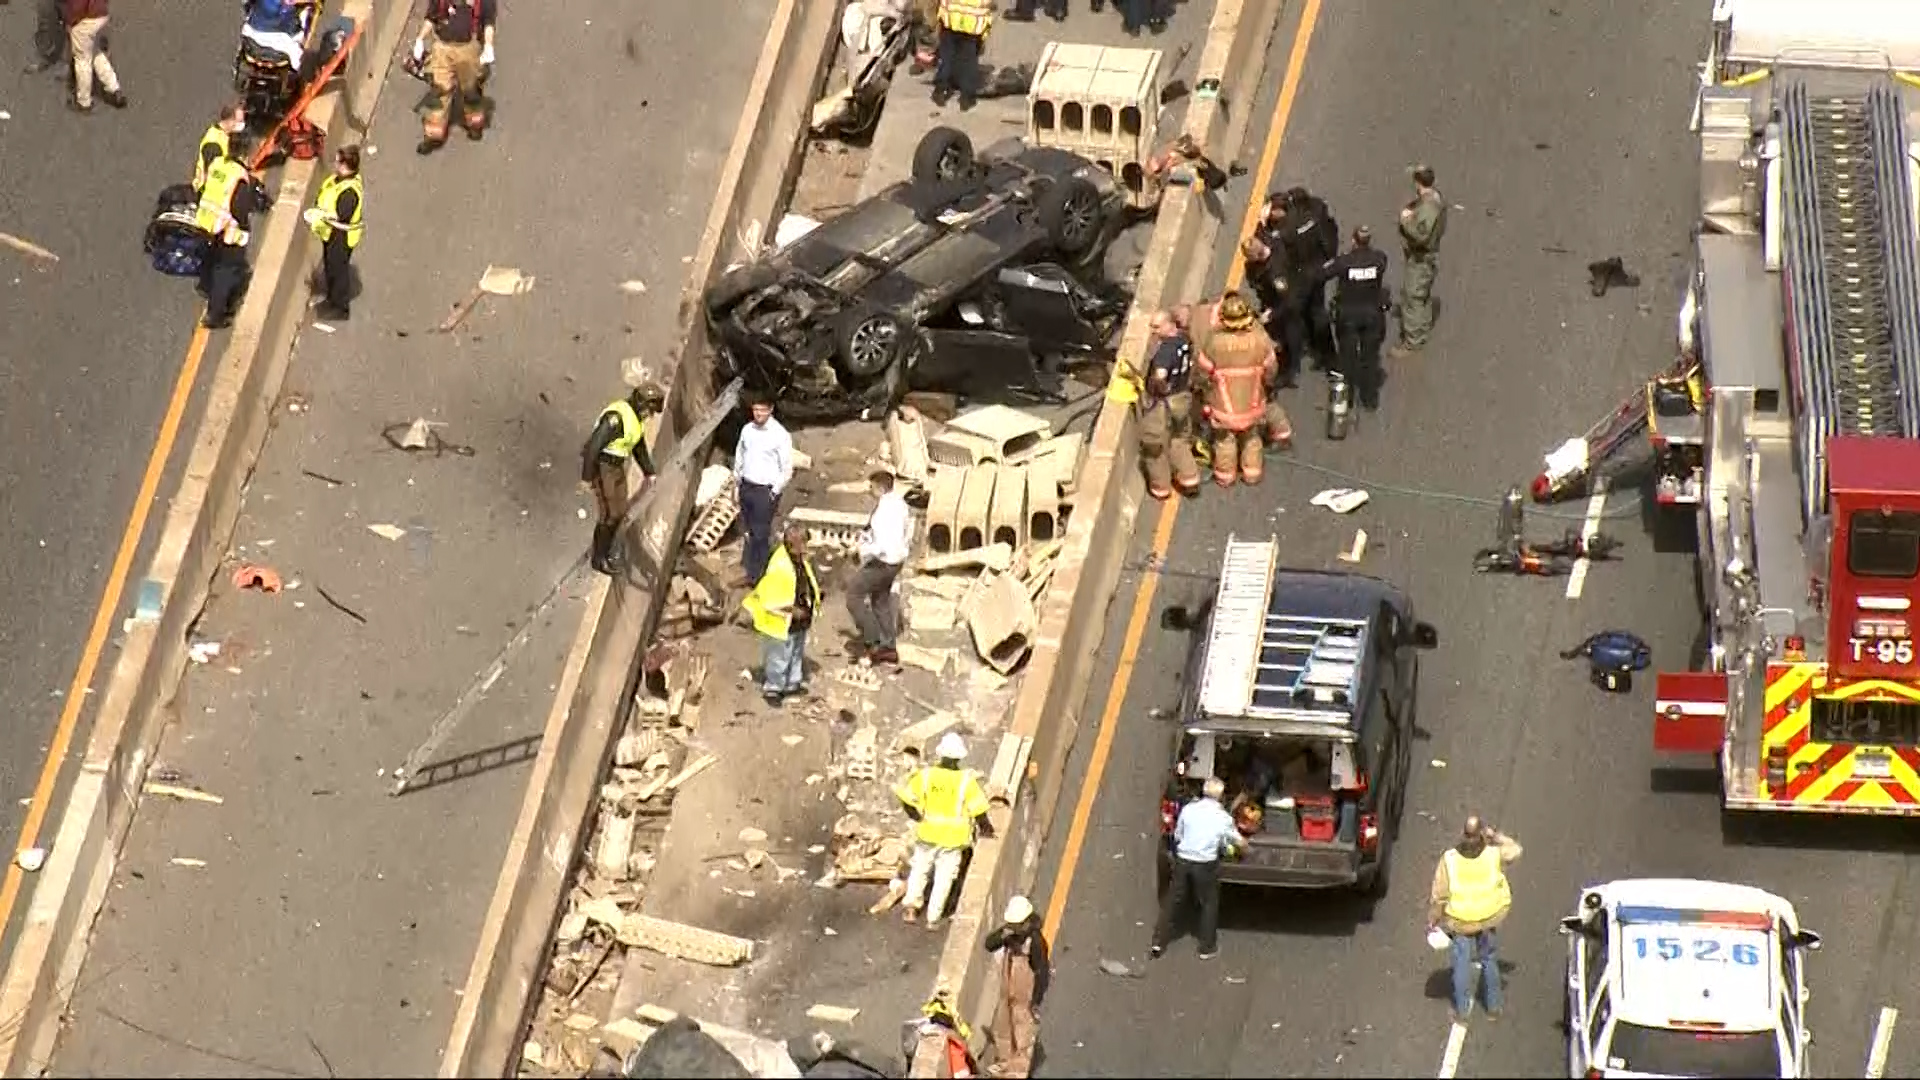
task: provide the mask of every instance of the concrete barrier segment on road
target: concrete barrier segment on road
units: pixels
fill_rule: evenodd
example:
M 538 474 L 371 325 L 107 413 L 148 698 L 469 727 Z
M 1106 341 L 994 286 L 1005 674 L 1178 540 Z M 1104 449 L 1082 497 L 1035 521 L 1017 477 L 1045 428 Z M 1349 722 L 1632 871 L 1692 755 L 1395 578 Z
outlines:
M 624 532 L 628 569 L 591 596 L 555 701 L 441 1064 L 442 1077 L 512 1076 L 519 1062 L 524 1028 L 538 999 L 549 947 L 599 787 L 608 774 L 613 748 L 637 684 L 643 646 L 656 628 L 689 518 L 704 453 L 654 478 L 650 505 Z M 779 0 L 679 307 L 683 343 L 675 354 L 667 412 L 650 435 L 655 459 L 664 461 L 713 403 L 713 359 L 700 298 L 706 288 L 733 260 L 749 258 L 763 237 L 771 237 L 796 182 L 812 106 L 820 96 L 839 31 L 839 0 Z
M 310 161 L 289 161 L 281 173 L 274 209 L 257 231 L 253 280 L 225 344 L 191 451 L 137 594 L 141 609 L 157 608 L 157 616 L 132 619 L 105 689 L 79 771 L 59 817 L 46 863 L 35 877 L 24 919 L 0 987 L 0 1076 L 38 1076 L 46 1068 L 138 802 L 149 761 L 167 724 L 186 661 L 187 633 L 200 615 L 237 523 L 243 489 L 267 437 L 296 334 L 307 312 L 307 279 L 317 245 L 302 218 L 331 160 L 325 154 Z M 340 14 L 366 27 L 339 87 L 318 98 L 308 109 L 308 118 L 327 134 L 327 147 L 367 124 L 408 17 L 408 6 L 367 0 L 347 0 Z
M 997 1017 L 1000 969 L 988 961 L 982 940 L 1011 895 L 1031 893 L 1046 832 L 1054 816 L 1095 659 L 1143 493 L 1131 407 L 1110 400 L 1103 405 L 1077 484 L 1081 497 L 1069 524 L 1053 585 L 1040 614 L 1040 628 L 1008 729 L 1030 743 L 1024 775 L 1008 787 L 1004 821 L 996 814 L 997 836 L 977 842 L 932 989 L 947 991 L 980 1040 Z M 1241 149 L 1281 8 L 1281 0 L 1218 0 L 1193 83 L 1198 89 L 1217 79 L 1219 94 L 1195 97 L 1185 129 L 1222 168 Z M 1210 269 L 1216 239 L 1232 207 L 1176 186 L 1164 195 L 1118 353 L 1140 367 L 1150 348 L 1150 317 L 1160 306 L 1199 298 Z M 922 1039 L 911 1070 L 915 1078 L 947 1075 L 940 1038 Z

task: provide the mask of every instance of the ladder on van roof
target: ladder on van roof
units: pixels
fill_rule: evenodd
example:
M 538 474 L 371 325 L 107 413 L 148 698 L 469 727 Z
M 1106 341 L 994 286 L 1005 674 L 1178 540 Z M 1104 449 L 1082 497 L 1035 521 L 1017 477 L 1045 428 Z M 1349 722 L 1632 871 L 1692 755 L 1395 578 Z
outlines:
M 1309 616 L 1271 615 L 1267 619 L 1259 653 L 1259 670 L 1250 704 L 1250 712 L 1330 706 L 1345 714 L 1356 700 L 1365 656 L 1366 625 L 1363 620 L 1325 618 Z
M 1201 679 L 1199 706 L 1203 714 L 1231 716 L 1244 712 L 1256 689 L 1277 551 L 1276 541 L 1240 541 L 1228 535 Z

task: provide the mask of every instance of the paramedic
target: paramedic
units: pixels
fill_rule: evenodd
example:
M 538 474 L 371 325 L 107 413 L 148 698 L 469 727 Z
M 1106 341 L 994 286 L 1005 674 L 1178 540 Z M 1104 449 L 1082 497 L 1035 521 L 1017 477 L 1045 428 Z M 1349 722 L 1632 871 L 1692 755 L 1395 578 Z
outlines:
M 272 204 L 266 189 L 245 163 L 252 140 L 238 133 L 230 138 L 227 154 L 209 167 L 195 215 L 195 224 L 211 238 L 200 275 L 200 290 L 208 302 L 203 324 L 206 329 L 221 329 L 231 325 L 239 299 L 251 274 L 246 254 L 254 213 L 263 213 Z
M 226 156 L 232 136 L 246 130 L 247 120 L 243 105 L 237 102 L 223 105 L 216 120 L 204 133 L 197 148 L 192 187 L 197 194 L 205 185 L 207 171 L 214 162 Z
M 336 150 L 333 172 L 322 182 L 309 218 L 310 228 L 322 243 L 321 270 L 324 302 L 316 313 L 320 318 L 341 321 L 348 320 L 351 296 L 350 260 L 363 235 L 364 185 L 360 174 L 361 150 L 358 145 L 347 145 Z
M 896 797 L 917 825 L 902 913 L 905 921 L 914 923 L 924 909 L 928 930 L 940 924 L 967 852 L 971 849 L 976 834 L 992 836 L 988 797 L 974 773 L 961 767 L 968 749 L 959 734 L 950 731 L 935 745 L 935 763 L 915 770 L 893 790 Z M 931 898 L 926 895 L 931 873 Z
M 1464 1024 L 1473 1008 L 1475 968 L 1479 970 L 1488 1017 L 1496 1018 L 1501 1014 L 1503 998 L 1498 960 L 1498 930 L 1511 908 L 1511 893 L 1504 867 L 1522 857 L 1521 845 L 1483 822 L 1476 814 L 1467 817 L 1460 842 L 1443 854 L 1435 871 L 1429 903 L 1429 931 L 1442 930 L 1450 939 L 1452 1020 Z
M 1236 857 L 1243 843 L 1234 820 L 1221 803 L 1226 788 L 1219 777 L 1209 777 L 1203 785 L 1203 797 L 1185 804 L 1178 814 L 1171 839 L 1174 847 L 1170 879 L 1150 948 L 1150 956 L 1161 957 L 1189 898 L 1198 909 L 1198 956 L 1204 960 L 1218 956 L 1219 861 L 1222 856 Z

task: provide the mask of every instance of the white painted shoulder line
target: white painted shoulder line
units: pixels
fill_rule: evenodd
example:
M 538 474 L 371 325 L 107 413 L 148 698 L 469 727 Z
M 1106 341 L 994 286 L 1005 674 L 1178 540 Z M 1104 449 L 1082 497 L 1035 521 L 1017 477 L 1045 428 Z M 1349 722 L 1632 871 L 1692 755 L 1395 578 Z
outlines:
M 1881 1007 L 1877 1018 L 1865 1071 L 1866 1080 L 1879 1080 L 1884 1076 L 1898 1014 L 1898 1010 L 1892 1007 Z
M 1456 1075 L 1468 1030 L 1466 1024 L 1456 1022 L 1451 1025 L 1438 1074 L 1439 1080 L 1452 1080 Z
M 1598 476 L 1594 483 L 1583 525 L 1582 536 L 1584 541 L 1590 542 L 1598 532 L 1605 509 L 1607 497 L 1607 478 Z M 1590 567 L 1590 559 L 1580 558 L 1570 573 L 1565 596 L 1570 599 L 1580 599 Z

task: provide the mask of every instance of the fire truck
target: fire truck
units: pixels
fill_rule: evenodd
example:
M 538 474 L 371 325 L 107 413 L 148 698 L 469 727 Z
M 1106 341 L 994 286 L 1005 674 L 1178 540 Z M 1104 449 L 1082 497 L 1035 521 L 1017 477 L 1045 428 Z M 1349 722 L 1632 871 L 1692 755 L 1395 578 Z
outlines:
M 1920 243 L 1916 236 L 1916 148 L 1909 140 L 1920 119 L 1920 3 L 1907 0 L 1718 0 L 1693 124 L 1699 136 L 1702 216 L 1680 334 L 1683 360 L 1698 366 L 1650 384 L 1646 408 L 1663 503 L 1692 509 L 1697 522 L 1699 586 L 1708 628 L 1702 670 L 1659 674 L 1653 744 L 1662 752 L 1717 756 L 1728 809 L 1895 815 L 1920 815 L 1920 651 L 1913 631 L 1920 588 Z

